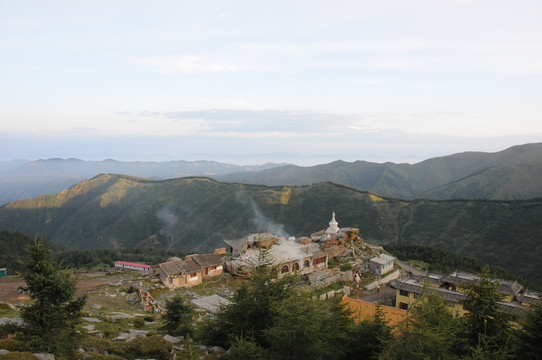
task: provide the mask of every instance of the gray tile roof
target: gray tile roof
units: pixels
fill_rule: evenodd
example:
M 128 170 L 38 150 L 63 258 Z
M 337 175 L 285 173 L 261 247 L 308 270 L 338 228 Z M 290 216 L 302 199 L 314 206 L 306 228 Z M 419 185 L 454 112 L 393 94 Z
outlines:
M 189 274 L 198 272 L 202 271 L 202 267 L 192 260 L 187 260 L 182 262 L 184 263 L 182 264 L 185 270 L 186 274 Z
M 435 293 L 441 296 L 447 300 L 455 302 L 461 302 L 466 299 L 466 295 L 463 293 L 457 291 L 449 290 L 442 288 L 428 287 L 423 285 L 419 283 L 414 279 L 409 279 L 405 281 L 403 280 L 396 280 L 391 283 L 392 287 L 397 288 L 395 289 L 403 290 L 417 294 L 427 293 L 425 294 Z
M 447 276 L 444 276 L 441 280 L 442 283 L 446 282 L 451 283 L 456 285 L 476 283 L 481 279 L 478 275 L 460 272 L 455 272 Z M 507 280 L 499 279 L 493 279 L 498 282 L 498 286 L 497 291 L 503 294 L 509 294 L 516 295 L 520 292 L 523 287 L 516 281 Z
M 173 275 L 182 274 L 184 270 L 180 261 L 167 261 L 169 262 L 162 263 L 157 266 L 164 272 L 166 276 L 171 275 Z
M 200 266 L 191 260 L 182 261 L 178 261 L 169 261 L 158 265 L 159 269 L 167 276 L 172 275 L 189 274 L 197 272 L 202 270 L 201 266 Z
M 192 260 L 202 267 L 202 268 L 221 265 L 223 264 L 223 261 L 221 257 L 215 254 L 195 254 L 197 255 L 192 255 Z

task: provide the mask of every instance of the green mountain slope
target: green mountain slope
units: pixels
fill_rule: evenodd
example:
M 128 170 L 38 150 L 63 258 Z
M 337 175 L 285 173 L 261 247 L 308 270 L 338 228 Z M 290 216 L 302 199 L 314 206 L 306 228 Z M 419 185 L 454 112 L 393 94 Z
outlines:
M 249 166 L 240 166 L 212 161 L 184 161 L 142 162 L 144 161 L 128 162 L 112 160 L 94 161 L 87 161 L 76 159 L 48 159 L 44 160 L 28 161 L 21 160 L 6 162 L 0 162 L 0 204 L 60 191 L 85 179 L 93 177 L 101 173 L 119 173 L 134 176 L 157 179 L 164 179 L 191 176 L 213 176 L 235 172 L 256 171 L 273 167 L 279 164 L 269 164 Z
M 463 198 L 505 200 L 526 199 L 542 197 L 542 184 L 539 180 L 542 173 L 542 142 L 512 147 L 496 153 L 468 152 L 430 159 L 416 164 L 373 163 L 360 161 L 350 163 L 341 161 L 310 167 L 302 167 L 290 165 L 255 172 L 239 173 L 217 176 L 221 180 L 274 186 L 282 184 L 291 185 L 302 185 L 328 181 L 334 181 L 387 196 L 405 198 L 459 199 Z
M 392 198 L 381 198 L 364 191 L 335 183 L 321 183 L 309 186 L 289 187 L 273 187 L 221 182 L 206 178 L 188 178 L 154 181 L 118 175 L 101 175 L 85 181 L 61 193 L 10 203 L 0 208 L 0 229 L 23 232 L 31 236 L 38 234 L 48 240 L 74 248 L 135 247 L 147 247 L 193 251 L 207 251 L 224 246 L 223 240 L 237 238 L 252 232 L 268 231 L 285 236 L 304 236 L 327 227 L 332 210 L 336 212 L 340 226 L 358 227 L 363 238 L 372 243 L 387 243 L 429 245 L 476 257 L 532 279 L 537 279 L 542 251 L 542 200 L 510 201 L 449 200 L 445 201 L 419 200 L 409 201 Z

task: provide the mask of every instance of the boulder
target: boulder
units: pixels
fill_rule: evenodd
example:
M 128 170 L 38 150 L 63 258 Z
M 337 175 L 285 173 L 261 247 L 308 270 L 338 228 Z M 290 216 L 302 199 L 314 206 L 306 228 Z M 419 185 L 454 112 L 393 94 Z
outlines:
M 55 356 L 53 354 L 43 353 L 34 353 L 33 356 L 39 359 L 44 360 L 55 360 Z
M 213 346 L 208 349 L 209 353 L 214 353 L 221 354 L 225 353 L 226 350 L 223 348 L 219 346 Z
M 175 344 L 180 342 L 184 340 L 184 338 L 183 336 L 175 337 L 169 335 L 165 335 L 163 338 L 164 340 L 169 342 L 170 343 Z

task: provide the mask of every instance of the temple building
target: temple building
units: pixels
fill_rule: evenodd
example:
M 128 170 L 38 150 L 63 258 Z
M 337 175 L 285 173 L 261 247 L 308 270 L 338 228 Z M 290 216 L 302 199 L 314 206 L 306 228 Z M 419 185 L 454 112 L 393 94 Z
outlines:
M 291 273 L 300 274 L 309 273 L 321 268 L 327 268 L 329 260 L 344 253 L 354 242 L 360 243 L 364 241 L 358 236 L 360 229 L 352 228 L 339 228 L 334 211 L 328 228 L 312 234 L 308 237 L 302 237 L 298 239 L 281 237 L 268 233 L 252 234 L 240 239 L 224 241 L 232 254 L 231 260 L 226 261 L 225 266 L 227 271 L 235 275 L 248 275 L 252 268 L 262 261 L 262 253 L 270 259 L 271 264 L 278 269 L 278 277 Z

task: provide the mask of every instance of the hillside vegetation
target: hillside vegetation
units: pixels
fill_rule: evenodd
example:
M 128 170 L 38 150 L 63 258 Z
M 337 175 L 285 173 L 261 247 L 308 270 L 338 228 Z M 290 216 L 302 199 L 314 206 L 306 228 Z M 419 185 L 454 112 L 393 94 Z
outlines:
M 218 176 L 220 180 L 265 185 L 301 185 L 317 183 L 325 181 L 334 181 L 383 195 L 407 199 L 418 198 L 445 199 L 484 199 L 505 200 L 526 199 L 542 197 L 542 184 L 539 180 L 542 176 L 542 142 L 512 147 L 496 153 L 468 152 L 430 159 L 416 164 L 374 163 L 364 161 L 348 162 L 340 161 L 309 167 L 302 167 L 294 165 L 287 165 L 255 172 L 238 173 Z
M 180 160 L 176 161 L 146 162 L 141 161 L 127 162 L 114 160 L 92 161 L 86 161 L 78 159 L 44 159 L 32 161 L 17 160 L 6 162 L 0 162 L 0 204 L 18 200 L 61 191 L 85 179 L 91 178 L 101 173 L 119 173 L 134 176 L 157 179 L 164 179 L 191 176 L 217 176 L 235 172 L 254 171 L 271 168 L 280 164 L 269 164 L 249 166 L 241 166 L 213 161 L 188 161 Z
M 330 182 L 296 187 L 249 185 L 221 182 L 206 178 L 189 178 L 155 181 L 118 175 L 102 175 L 82 182 L 63 192 L 8 204 L 0 208 L 0 229 L 23 232 L 32 236 L 37 234 L 52 242 L 79 249 L 148 247 L 191 252 L 205 252 L 224 245 L 223 240 L 239 238 L 249 233 L 267 231 L 285 236 L 305 236 L 327 227 L 332 211 L 336 212 L 339 226 L 359 227 L 361 236 L 368 242 L 382 244 L 409 244 L 433 246 L 475 257 L 531 279 L 538 279 L 538 267 L 542 252 L 542 200 L 512 201 L 450 200 L 445 201 L 419 200 L 411 201 L 382 197 L 350 187 Z

